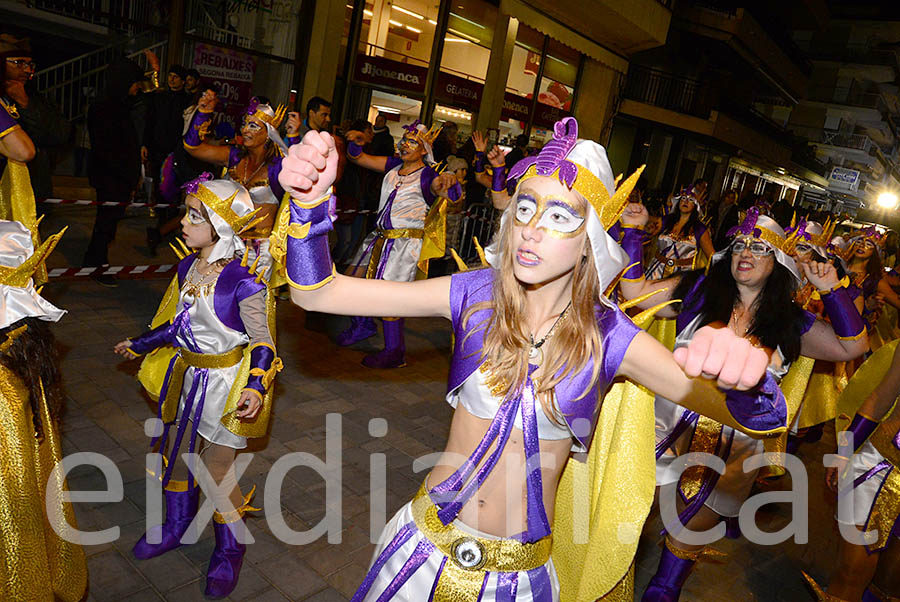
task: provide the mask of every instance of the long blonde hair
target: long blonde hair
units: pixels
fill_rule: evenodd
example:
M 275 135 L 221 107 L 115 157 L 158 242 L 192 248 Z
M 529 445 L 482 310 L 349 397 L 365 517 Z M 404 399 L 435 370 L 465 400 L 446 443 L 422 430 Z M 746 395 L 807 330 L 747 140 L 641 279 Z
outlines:
M 486 376 L 486 384 L 493 393 L 506 398 L 517 393 L 524 384 L 528 369 L 528 358 L 531 342 L 525 319 L 526 313 L 525 287 L 514 275 L 515 250 L 513 229 L 515 196 L 507 209 L 509 213 L 498 236 L 501 248 L 499 269 L 493 283 L 492 300 L 474 304 L 463 314 L 463 328 L 467 327 L 468 321 L 476 312 L 487 309 L 493 310 L 490 317 L 477 325 L 466 334 L 466 339 L 481 327 L 485 329 L 482 356 L 488 364 L 489 370 Z M 544 347 L 544 361 L 532 378 L 536 395 L 546 415 L 561 423 L 560 413 L 553 401 L 553 388 L 568 375 L 580 372 L 593 359 L 591 380 L 579 399 L 588 393 L 597 379 L 602 359 L 601 339 L 595 311 L 601 292 L 597 272 L 593 262 L 590 242 L 585 235 L 584 257 L 576 262 L 573 273 L 571 306 Z M 572 191 L 583 211 L 587 210 L 587 203 L 581 195 Z

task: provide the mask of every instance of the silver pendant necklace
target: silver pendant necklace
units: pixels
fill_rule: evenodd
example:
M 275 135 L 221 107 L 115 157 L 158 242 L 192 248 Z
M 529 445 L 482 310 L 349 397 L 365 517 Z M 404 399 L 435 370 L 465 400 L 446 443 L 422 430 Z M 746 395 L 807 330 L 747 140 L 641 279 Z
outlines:
M 571 306 L 571 300 L 546 334 L 537 342 L 534 341 L 533 334 L 529 334 L 530 342 L 530 347 L 528 355 L 529 363 L 536 366 L 540 366 L 543 361 L 543 355 L 542 346 L 554 333 L 557 325 L 563 320 Z

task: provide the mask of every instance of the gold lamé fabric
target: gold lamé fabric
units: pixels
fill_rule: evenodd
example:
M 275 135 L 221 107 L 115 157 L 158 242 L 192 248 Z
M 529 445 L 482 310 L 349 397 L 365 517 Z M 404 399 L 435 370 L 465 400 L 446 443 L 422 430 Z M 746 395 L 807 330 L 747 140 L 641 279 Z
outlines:
M 429 541 L 448 558 L 453 558 L 453 544 L 459 540 L 472 539 L 477 540 L 484 552 L 484 563 L 479 570 L 466 570 L 470 573 L 481 573 L 482 579 L 486 572 L 510 572 L 527 571 L 543 566 L 550 558 L 552 537 L 548 536 L 531 543 L 523 543 L 511 538 L 489 539 L 474 537 L 451 523 L 445 525 L 438 516 L 438 508 L 432 502 L 423 483 L 413 500 L 411 509 L 415 525 Z
M 82 546 L 63 540 L 54 530 L 46 509 L 49 504 L 55 516 L 67 524 L 57 524 L 57 530 L 64 534 L 77 528 L 73 508 L 62 496 L 67 487 L 60 473 L 54 473 L 53 468 L 62 458 L 60 435 L 50 417 L 45 398 L 39 401 L 44 435 L 41 441 L 35 438 L 28 391 L 20 379 L 4 366 L 0 367 L 0 490 L 0 600 L 21 602 L 60 600 L 74 602 L 81 600 L 87 585 L 87 568 Z M 51 478 L 56 480 L 58 495 L 45 504 L 46 485 Z
M 36 203 L 30 180 L 30 176 L 26 164 L 8 159 L 6 168 L 0 178 L 0 219 L 18 221 L 31 230 L 34 248 L 38 249 L 40 245 L 40 237 L 37 231 Z M 48 281 L 46 266 L 42 263 L 33 275 L 34 284 L 37 288 Z
M 688 452 L 715 455 L 718 450 L 724 427 L 723 425 L 705 416 L 700 415 L 692 435 Z M 679 488 L 685 500 L 689 501 L 700 492 L 703 483 L 711 474 L 711 469 L 701 466 L 690 466 L 684 470 L 679 483 Z
M 900 514 L 900 476 L 896 464 L 888 469 L 889 471 L 882 484 L 871 510 L 864 529 L 868 531 L 874 529 L 878 530 L 878 539 L 874 543 L 866 545 L 869 551 L 882 550 L 887 544 L 894 524 Z
M 390 239 L 423 239 L 425 234 L 423 229 L 414 228 L 392 229 L 379 229 L 375 233 L 376 239 L 371 252 L 366 274 L 366 279 L 371 279 L 375 278 L 383 253 L 385 242 Z
M 417 264 L 418 273 L 417 279 L 427 279 L 429 260 L 445 256 L 446 249 L 447 213 L 461 210 L 463 202 L 462 198 L 455 202 L 446 197 L 440 197 L 432 206 L 427 215 L 424 224 L 424 233 L 422 249 Z
M 897 339 L 883 346 L 873 353 L 855 372 L 838 398 L 835 422 L 836 433 L 845 430 L 849 423 L 850 419 L 857 411 L 863 402 L 883 379 L 890 367 L 900 339 Z M 882 422 L 887 421 L 896 410 L 892 410 L 892 413 L 885 417 Z M 883 451 L 879 447 L 879 451 L 883 456 L 887 450 Z M 875 432 L 875 434 L 884 429 L 879 428 Z M 884 456 L 890 460 L 889 456 Z
M 563 473 L 558 489 L 553 534 L 552 558 L 561 583 L 561 601 L 566 602 L 592 602 L 599 599 L 616 602 L 633 599 L 633 561 L 642 528 L 652 504 L 656 484 L 654 397 L 649 391 L 629 381 L 615 383 L 603 399 L 593 439 L 586 463 L 571 457 Z

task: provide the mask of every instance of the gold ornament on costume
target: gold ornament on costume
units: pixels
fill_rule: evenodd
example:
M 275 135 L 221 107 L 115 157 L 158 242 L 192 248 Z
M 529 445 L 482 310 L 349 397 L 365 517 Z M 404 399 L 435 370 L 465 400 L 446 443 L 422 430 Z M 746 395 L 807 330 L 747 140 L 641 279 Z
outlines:
M 48 256 L 54 249 L 67 228 L 65 226 L 61 231 L 45 240 L 36 251 L 24 262 L 20 266 L 13 268 L 6 266 L 0 266 L 0 285 L 12 286 L 19 288 L 24 288 L 30 283 L 35 272 L 43 266 Z
M 261 105 L 254 99 L 257 105 L 251 104 L 248 111 L 248 115 L 270 125 L 277 130 L 280 126 L 286 114 L 287 107 L 280 103 L 276 109 L 274 109 L 274 116 L 267 113 L 259 108 L 261 106 L 270 106 L 268 105 Z
M 236 234 L 240 234 L 245 231 L 251 229 L 265 218 L 258 217 L 259 209 L 255 209 L 249 213 L 243 216 L 238 216 L 232 208 L 232 203 L 239 191 L 236 191 L 224 200 L 220 198 L 206 187 L 201 181 L 194 190 L 187 189 L 188 193 L 197 198 L 226 222 Z

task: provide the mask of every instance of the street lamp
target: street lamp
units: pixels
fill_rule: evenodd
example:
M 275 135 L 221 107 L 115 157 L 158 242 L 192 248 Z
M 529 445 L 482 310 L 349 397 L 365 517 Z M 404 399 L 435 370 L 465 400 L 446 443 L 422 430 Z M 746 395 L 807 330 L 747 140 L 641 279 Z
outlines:
M 883 209 L 892 210 L 897 208 L 898 204 L 900 204 L 900 200 L 896 194 L 889 192 L 883 192 L 878 196 L 877 201 L 878 205 Z

